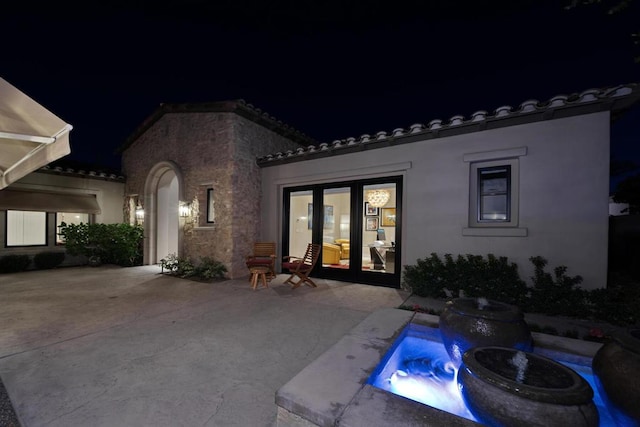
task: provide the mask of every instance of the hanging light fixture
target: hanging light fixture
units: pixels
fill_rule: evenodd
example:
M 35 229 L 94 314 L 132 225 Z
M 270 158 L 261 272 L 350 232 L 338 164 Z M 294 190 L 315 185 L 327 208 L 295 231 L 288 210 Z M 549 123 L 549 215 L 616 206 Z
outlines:
M 371 206 L 376 207 L 381 207 L 385 205 L 389 201 L 390 195 L 389 191 L 382 189 L 370 190 L 367 195 L 367 199 Z

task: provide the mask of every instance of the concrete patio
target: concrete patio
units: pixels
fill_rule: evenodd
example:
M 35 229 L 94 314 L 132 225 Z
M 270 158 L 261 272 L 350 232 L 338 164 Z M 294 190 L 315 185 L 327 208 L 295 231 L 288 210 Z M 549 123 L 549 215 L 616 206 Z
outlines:
M 337 342 L 371 313 L 380 309 L 399 307 L 410 295 L 400 290 L 319 279 L 317 289 L 302 287 L 294 290 L 282 283 L 286 276 L 280 275 L 265 289 L 251 290 L 248 279 L 213 283 L 204 283 L 168 277 L 155 266 L 127 268 L 106 266 L 97 268 L 83 267 L 0 275 L 0 375 L 23 427 L 53 426 L 274 426 L 276 422 L 275 392 Z

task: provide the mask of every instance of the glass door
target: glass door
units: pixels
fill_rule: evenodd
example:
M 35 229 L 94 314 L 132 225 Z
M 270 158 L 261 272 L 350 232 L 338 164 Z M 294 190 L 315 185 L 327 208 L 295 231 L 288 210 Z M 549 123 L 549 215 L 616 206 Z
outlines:
M 308 243 L 322 243 L 322 254 L 312 276 L 345 281 L 396 287 L 400 287 L 400 224 L 401 176 L 357 181 L 315 185 L 285 189 L 283 227 L 284 233 L 282 245 L 284 255 L 302 256 Z

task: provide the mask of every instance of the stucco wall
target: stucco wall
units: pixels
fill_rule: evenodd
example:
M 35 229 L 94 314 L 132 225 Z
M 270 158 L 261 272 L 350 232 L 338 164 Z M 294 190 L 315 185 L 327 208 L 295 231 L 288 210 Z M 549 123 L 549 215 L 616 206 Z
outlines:
M 233 113 L 200 112 L 165 114 L 122 153 L 123 172 L 127 176 L 126 193 L 142 195 L 146 209 L 153 204 L 153 195 L 144 187 L 151 170 L 162 162 L 172 162 L 179 169 L 181 181 L 180 200 L 190 202 L 197 198 L 201 217 L 194 219 L 193 225 L 181 219 L 181 246 L 178 255 L 198 262 L 201 257 L 207 256 L 224 263 L 231 278 L 243 276 L 249 274 L 243 260 L 251 252 L 252 243 L 260 238 L 259 214 L 260 210 L 260 171 L 256 164 L 256 156 L 296 147 L 295 143 L 251 121 Z M 207 186 L 214 189 L 215 223 L 211 225 L 204 221 Z M 152 220 L 145 217 L 145 240 L 153 233 Z
M 263 224 L 274 224 L 273 228 L 265 228 L 265 238 L 279 241 L 281 234 L 282 187 L 304 183 L 339 181 L 389 175 L 404 174 L 402 265 L 411 264 L 431 253 L 473 254 L 505 256 L 518 264 L 521 277 L 527 281 L 533 269 L 528 257 L 540 255 L 548 259 L 550 269 L 559 265 L 567 265 L 569 275 L 581 274 L 584 278 L 583 288 L 597 288 L 606 286 L 609 176 L 609 112 L 580 116 L 546 121 L 423 141 L 361 152 L 263 168 Z M 526 147 L 526 155 L 519 157 L 519 228 L 524 230 L 526 236 L 463 236 L 463 230 L 469 226 L 469 162 L 464 161 L 465 154 L 507 149 Z
M 124 183 L 105 179 L 40 172 L 34 172 L 22 178 L 9 187 L 39 191 L 75 194 L 85 194 L 94 195 L 102 212 L 93 216 L 93 222 L 109 224 L 123 222 Z M 47 214 L 47 246 L 4 247 L 6 229 L 4 225 L 0 231 L 0 239 L 3 243 L 0 254 L 25 254 L 34 255 L 40 252 L 49 251 L 64 251 L 64 247 L 56 244 L 56 214 L 51 212 Z M 84 258 L 67 254 L 62 265 L 64 266 L 81 264 L 87 261 Z M 6 225 L 6 211 L 0 211 L 0 223 Z
M 34 172 L 24 177 L 15 183 L 11 188 L 28 188 L 35 191 L 39 190 L 61 192 L 67 192 L 77 194 L 88 194 L 95 195 L 102 213 L 95 215 L 95 222 L 109 224 L 123 222 L 122 206 L 123 206 L 124 183 L 122 182 L 76 176 L 60 175 L 53 173 L 44 173 Z

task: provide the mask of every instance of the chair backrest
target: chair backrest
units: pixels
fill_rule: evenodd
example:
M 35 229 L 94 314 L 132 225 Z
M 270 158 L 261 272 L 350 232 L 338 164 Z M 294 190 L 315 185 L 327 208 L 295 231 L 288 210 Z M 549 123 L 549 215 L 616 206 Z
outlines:
M 374 264 L 384 264 L 384 261 L 379 251 L 376 247 L 371 246 L 370 249 L 370 253 L 371 259 Z
M 317 262 L 321 254 L 322 246 L 318 244 L 309 243 L 306 250 L 302 263 L 311 268 L 313 268 Z
M 255 242 L 252 255 L 256 257 L 268 257 L 276 255 L 276 242 Z

